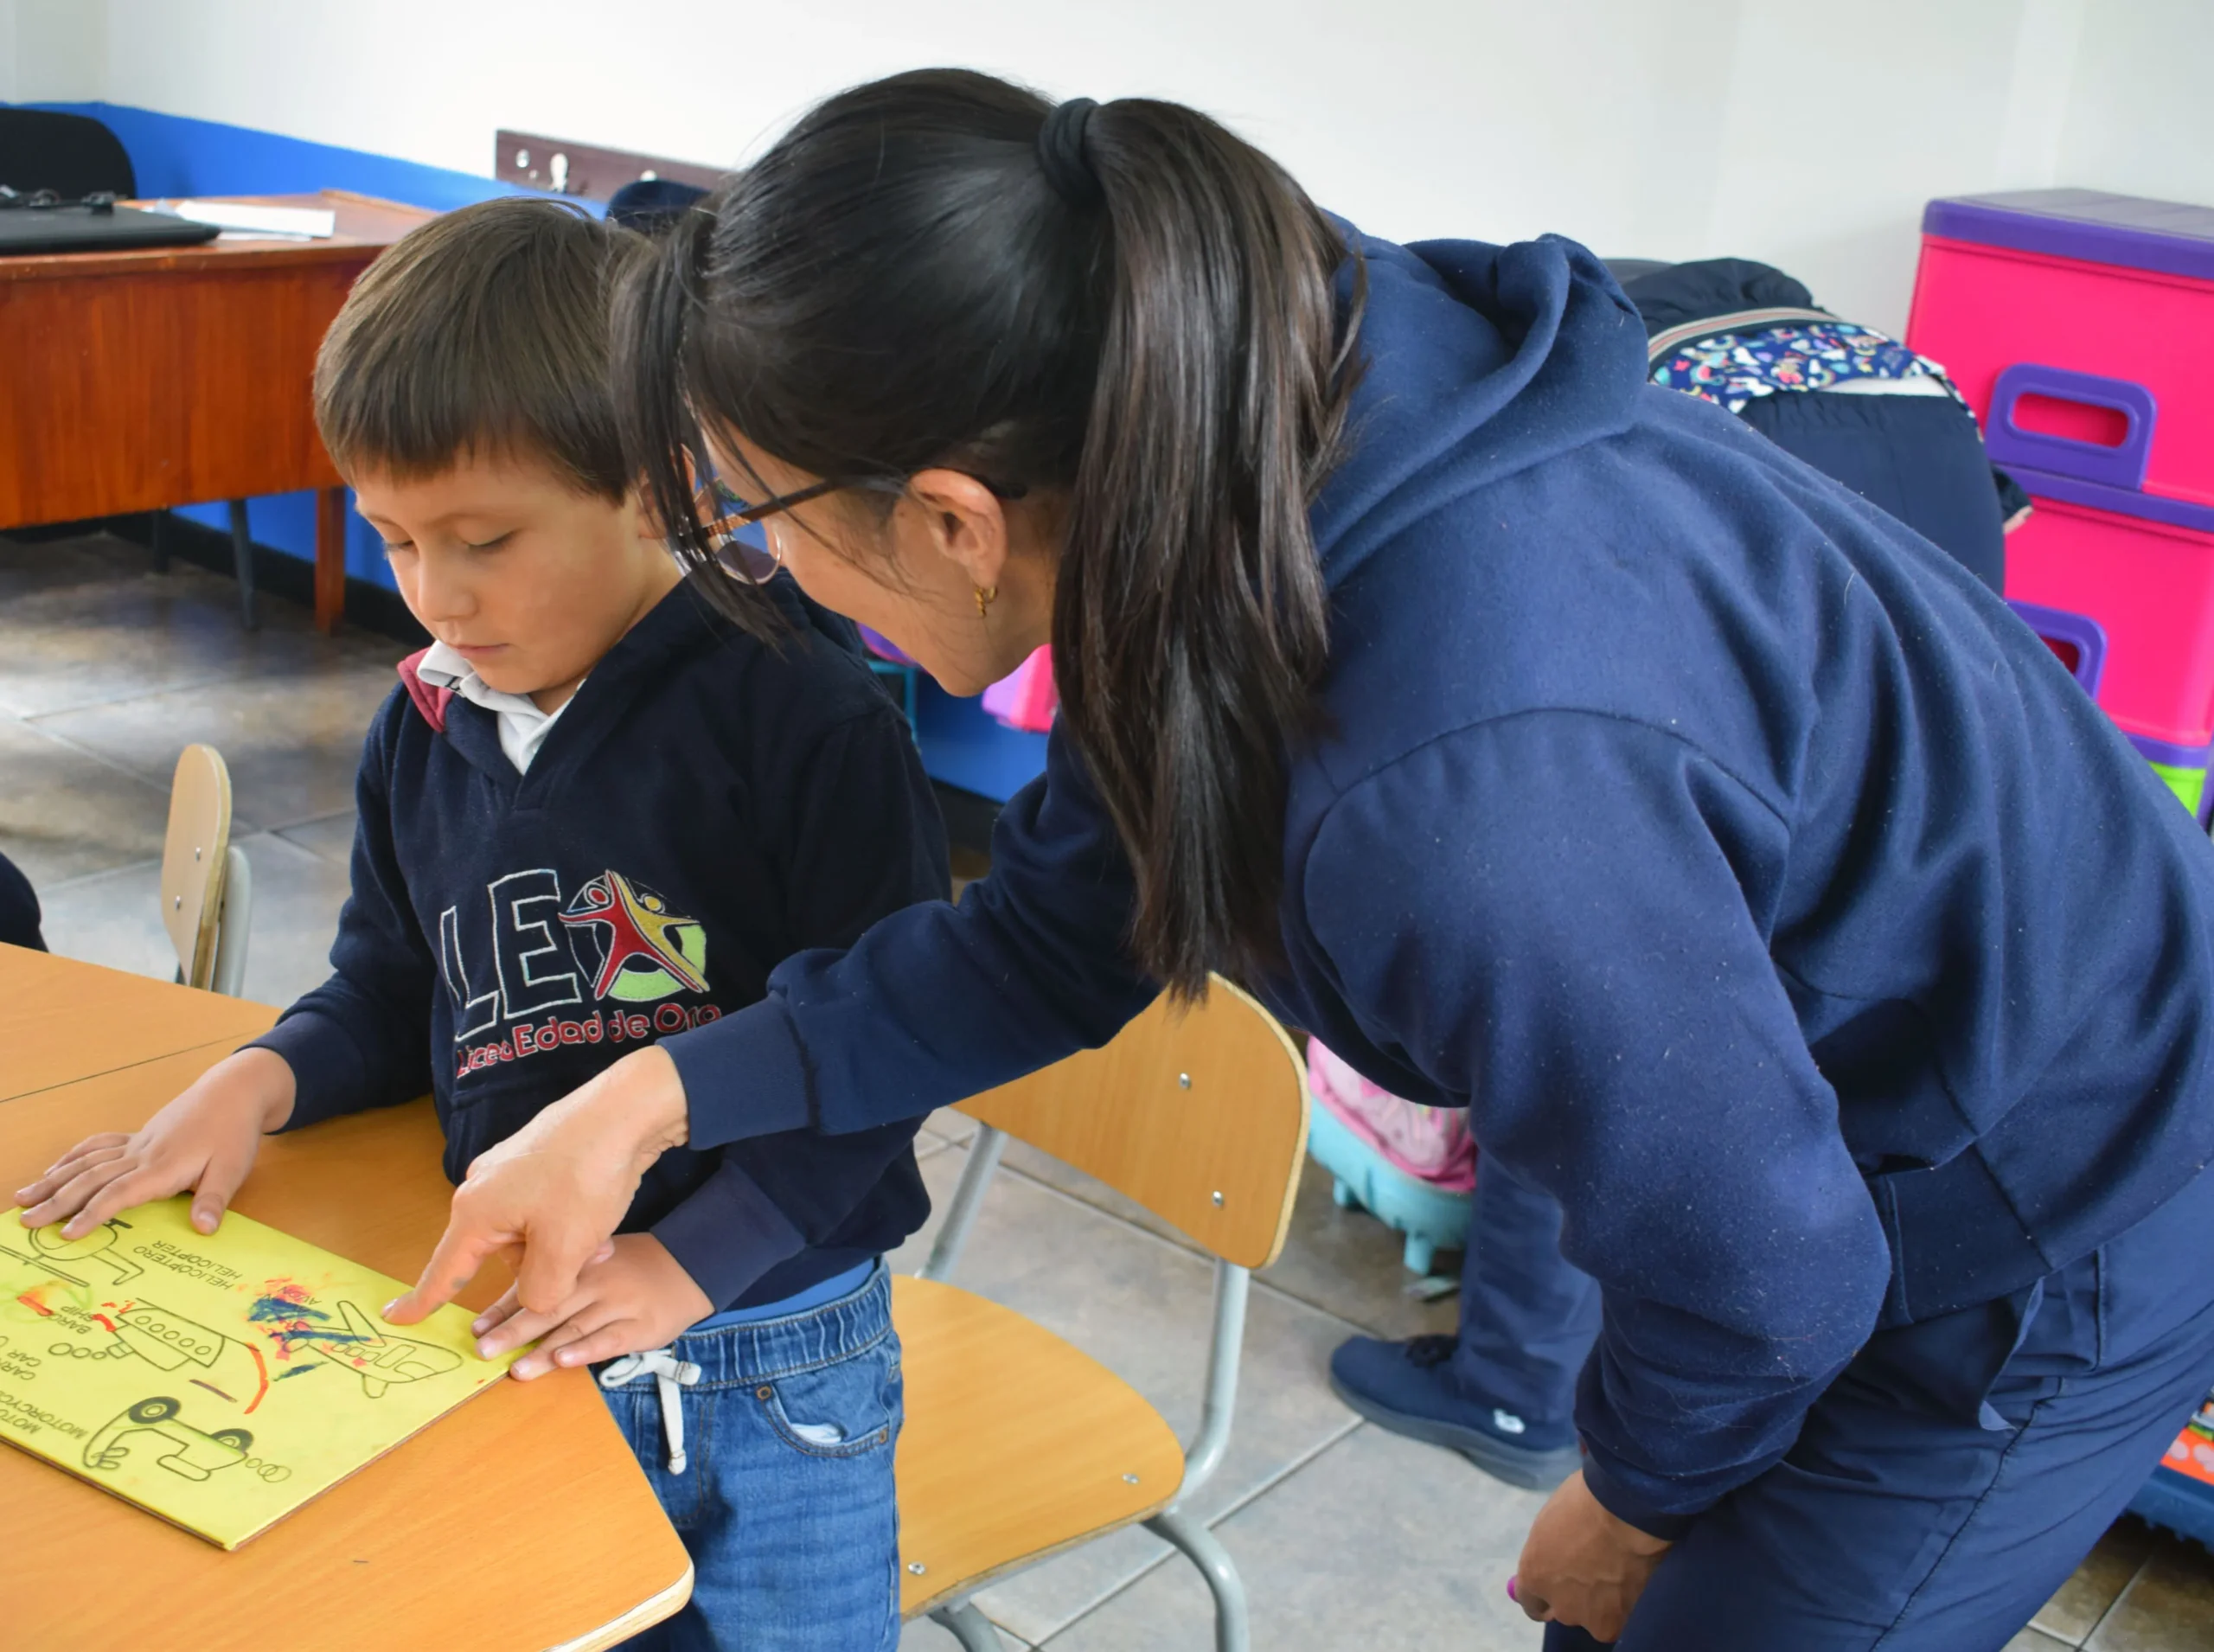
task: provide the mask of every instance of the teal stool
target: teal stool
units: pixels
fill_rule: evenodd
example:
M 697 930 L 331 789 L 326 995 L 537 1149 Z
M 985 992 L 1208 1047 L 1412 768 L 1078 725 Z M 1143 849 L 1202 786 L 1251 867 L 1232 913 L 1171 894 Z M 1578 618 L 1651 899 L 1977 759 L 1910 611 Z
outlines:
M 1405 1267 L 1419 1277 L 1430 1275 L 1437 1249 L 1461 1249 L 1469 1227 L 1471 1194 L 1443 1190 L 1397 1167 L 1310 1093 L 1308 1149 L 1310 1156 L 1334 1175 L 1333 1200 L 1340 1208 L 1364 1208 L 1405 1238 L 1403 1258 Z

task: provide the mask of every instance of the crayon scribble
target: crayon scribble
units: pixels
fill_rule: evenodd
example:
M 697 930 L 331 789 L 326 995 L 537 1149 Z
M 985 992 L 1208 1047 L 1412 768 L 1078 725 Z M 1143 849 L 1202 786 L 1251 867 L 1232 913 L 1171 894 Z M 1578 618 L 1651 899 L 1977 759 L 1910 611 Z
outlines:
M 296 1319 L 328 1322 L 330 1315 L 307 1303 L 299 1287 L 291 1287 L 285 1292 L 265 1294 L 256 1298 L 248 1311 L 248 1319 L 257 1322 Z M 300 1291 L 299 1295 L 291 1295 L 290 1291 Z
M 261 1351 L 250 1343 L 246 1345 L 256 1367 L 259 1384 L 254 1399 L 244 1408 L 248 1415 L 255 1410 L 270 1391 L 271 1382 Z
M 265 1296 L 257 1298 L 249 1309 L 247 1317 L 251 1322 L 262 1323 L 292 1321 L 328 1322 L 330 1316 L 321 1309 L 278 1297 Z
M 16 1302 L 29 1309 L 42 1317 L 52 1317 L 54 1312 L 48 1299 L 54 1294 L 66 1291 L 67 1286 L 63 1280 L 50 1278 L 24 1290 L 15 1297 Z
M 280 1372 L 276 1380 L 282 1380 L 322 1367 L 315 1364 L 304 1364 L 288 1368 Z
M 304 1341 L 345 1342 L 363 1340 L 329 1328 L 331 1315 L 308 1303 L 306 1287 L 287 1281 L 269 1281 L 265 1293 L 255 1299 L 247 1312 L 248 1322 L 266 1326 L 266 1334 L 276 1343 L 279 1360 L 289 1360 L 297 1344 Z
M 212 1384 L 198 1379 L 189 1379 L 192 1383 L 203 1388 L 234 1404 L 238 1403 L 233 1396 Z

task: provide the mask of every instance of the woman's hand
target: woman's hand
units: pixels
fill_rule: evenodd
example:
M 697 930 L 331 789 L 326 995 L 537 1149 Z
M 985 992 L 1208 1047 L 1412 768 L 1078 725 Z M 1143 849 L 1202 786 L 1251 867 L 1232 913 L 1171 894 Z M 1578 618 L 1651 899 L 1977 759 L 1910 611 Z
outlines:
M 664 1346 L 715 1308 L 685 1269 L 649 1233 L 616 1237 L 585 1265 L 571 1296 L 549 1313 L 535 1313 L 522 1308 L 515 1287 L 471 1324 L 480 1356 L 490 1359 L 537 1339 L 541 1344 L 515 1363 L 509 1374 L 526 1381 L 557 1368 L 569 1368 Z
M 211 1235 L 256 1158 L 260 1136 L 280 1127 L 291 1115 L 296 1094 L 294 1075 L 285 1060 L 271 1050 L 249 1047 L 220 1061 L 135 1132 L 97 1134 L 76 1144 L 36 1181 L 16 1192 L 23 1226 L 36 1227 L 67 1219 L 61 1237 L 74 1240 L 125 1209 L 190 1189 L 196 1190 L 190 1217 L 196 1231 Z
M 1624 1522 L 1597 1502 L 1578 1471 L 1562 1484 L 1537 1514 L 1508 1591 L 1529 1617 L 1581 1628 L 1603 1643 L 1618 1640 L 1639 1598 L 1669 1544 Z
M 519 1250 L 515 1294 L 522 1305 L 538 1315 L 553 1315 L 576 1295 L 580 1274 L 625 1215 L 642 1176 L 662 1152 L 687 1140 L 688 1116 L 682 1083 L 670 1058 L 656 1046 L 633 1052 L 541 1112 L 513 1136 L 476 1158 L 453 1196 L 450 1223 L 415 1288 L 387 1306 L 384 1317 L 396 1326 L 416 1323 L 464 1289 L 489 1258 L 507 1249 Z

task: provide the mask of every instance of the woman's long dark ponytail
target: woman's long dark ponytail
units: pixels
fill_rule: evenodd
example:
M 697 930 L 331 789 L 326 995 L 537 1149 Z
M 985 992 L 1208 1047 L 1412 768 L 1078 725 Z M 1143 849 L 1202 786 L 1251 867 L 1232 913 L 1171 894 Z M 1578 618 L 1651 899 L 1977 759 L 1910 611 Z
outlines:
M 1201 994 L 1210 970 L 1251 981 L 1280 960 L 1283 825 L 1289 761 L 1314 729 L 1314 688 L 1328 654 L 1327 602 L 1308 510 L 1343 440 L 1361 285 L 1342 304 L 1335 283 L 1349 253 L 1331 224 L 1278 166 L 1210 118 L 1174 103 L 1120 99 L 1057 121 L 1040 161 L 1049 106 L 1026 90 L 968 71 L 921 71 L 860 87 L 823 103 L 716 197 L 629 286 L 618 332 L 624 419 L 655 500 L 677 516 L 700 422 L 723 422 L 799 469 L 849 483 L 883 483 L 941 464 L 1009 486 L 1068 491 L 1052 636 L 1063 722 L 1113 820 L 1136 873 L 1135 957 L 1176 995 Z
M 1308 515 L 1345 416 L 1333 277 L 1344 250 L 1323 217 L 1277 167 L 1211 119 L 1174 104 L 1131 101 L 1107 105 L 1091 118 L 1086 144 L 1112 229 L 1110 296 L 1060 564 L 1054 625 L 1056 676 L 1065 718 L 1138 871 L 1135 949 L 1149 970 L 1182 994 L 1200 990 L 1211 968 L 1247 979 L 1278 957 L 1286 762 L 1312 720 L 1311 691 L 1327 652 L 1326 598 Z

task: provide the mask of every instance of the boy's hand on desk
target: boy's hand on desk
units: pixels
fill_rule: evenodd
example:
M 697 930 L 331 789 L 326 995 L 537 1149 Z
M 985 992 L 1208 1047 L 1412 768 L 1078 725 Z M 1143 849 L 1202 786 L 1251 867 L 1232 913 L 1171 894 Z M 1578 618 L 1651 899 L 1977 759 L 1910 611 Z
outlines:
M 649 1233 L 614 1237 L 580 1273 L 575 1290 L 553 1314 L 539 1314 L 522 1308 L 515 1286 L 472 1323 L 480 1356 L 490 1359 L 534 1340 L 543 1341 L 511 1367 L 511 1375 L 528 1380 L 557 1368 L 579 1367 L 667 1345 L 691 1325 L 714 1311 L 714 1305 L 659 1241 Z
M 296 1092 L 292 1071 L 282 1057 L 266 1049 L 247 1048 L 222 1060 L 132 1134 L 108 1133 L 90 1137 L 68 1150 L 35 1181 L 16 1192 L 23 1226 L 36 1227 L 67 1219 L 63 1238 L 77 1239 L 125 1209 L 190 1189 L 197 1191 L 190 1210 L 194 1227 L 211 1234 L 254 1162 L 261 1134 L 279 1128 L 291 1114 Z

